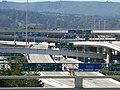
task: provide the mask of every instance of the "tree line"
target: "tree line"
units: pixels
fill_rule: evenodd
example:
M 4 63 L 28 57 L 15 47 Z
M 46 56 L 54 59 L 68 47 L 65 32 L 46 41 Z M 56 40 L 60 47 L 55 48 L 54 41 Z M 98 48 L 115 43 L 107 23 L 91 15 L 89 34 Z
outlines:
M 55 13 L 45 12 L 39 13 L 41 12 L 35 12 L 29 11 L 28 14 L 28 28 L 35 29 L 60 29 L 58 28 L 67 29 L 92 29 L 109 30 L 120 29 L 120 16 L 95 16 L 75 14 L 71 14 Z M 24 11 L 16 10 L 4 9 L 0 9 L 0 28 L 25 28 L 26 20 L 26 12 Z
M 17 76 L 22 75 L 20 76 L 25 75 L 27 75 L 22 69 L 21 63 L 23 62 L 27 62 L 27 61 L 24 56 L 14 56 L 14 58 L 12 57 L 8 57 L 10 58 L 6 61 L 10 62 L 7 64 L 0 64 L 0 68 L 1 66 L 0 71 L 0 76 L 4 76 L 2 75 L 7 76 L 5 75 L 11 76 L 15 76 L 13 75 Z M 43 87 L 44 85 L 44 84 L 41 80 L 33 79 L 0 79 L 0 87 Z M 10 66 L 6 66 L 8 67 L 7 69 L 5 65 L 9 65 Z M 28 75 L 31 75 L 29 72 Z

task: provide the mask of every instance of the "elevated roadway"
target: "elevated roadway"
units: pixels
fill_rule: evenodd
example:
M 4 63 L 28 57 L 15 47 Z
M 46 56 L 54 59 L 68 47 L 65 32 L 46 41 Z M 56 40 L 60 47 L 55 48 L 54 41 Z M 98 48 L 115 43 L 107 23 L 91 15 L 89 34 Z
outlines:
M 30 64 L 31 63 L 55 63 L 55 61 L 51 59 L 51 58 L 48 54 L 50 53 L 43 53 L 45 51 L 45 52 L 49 52 L 47 51 L 46 51 L 48 48 L 48 44 L 46 43 L 41 43 L 43 44 L 38 45 L 40 44 L 36 45 L 33 45 L 31 49 L 27 48 L 0 48 L 0 51 L 4 52 L 8 52 L 12 53 L 11 52 L 15 53 L 19 51 L 19 53 L 31 53 L 31 55 L 29 55 L 30 60 L 28 60 Z M 88 88 L 93 87 L 97 88 L 102 87 L 119 87 L 120 85 L 120 83 L 112 79 L 83 79 L 83 87 Z M 63 87 L 64 89 L 64 87 L 68 88 L 66 87 L 73 88 L 74 86 L 74 80 L 72 79 L 66 79 L 68 80 L 64 79 L 63 80 L 59 79 L 52 79 L 46 80 L 48 79 L 42 79 L 42 81 L 44 81 L 46 86 L 55 87 L 60 88 L 58 87 Z M 46 75 L 51 76 L 49 75 L 54 76 L 68 76 L 68 72 L 41 72 L 42 77 L 43 76 L 48 76 Z M 100 76 L 103 75 L 98 72 L 75 72 L 77 76 L 83 75 L 84 76 Z M 78 42 L 74 43 L 75 46 L 75 44 L 78 45 L 81 43 L 76 43 Z M 61 61 L 64 63 L 64 60 Z M 42 51 L 38 51 L 40 50 L 42 49 Z M 82 44 L 85 45 L 85 44 L 86 43 Z M 37 50 L 37 51 L 35 50 L 36 48 Z M 38 52 L 43 52 L 41 53 Z M 73 62 L 75 61 L 70 61 Z M 107 84 L 102 84 L 105 83 Z M 38 55 L 35 55 L 36 54 Z M 41 54 L 43 55 L 40 55 Z M 65 61 L 66 63 L 66 60 Z
M 33 54 L 35 53 L 31 54 L 29 52 L 29 61 L 32 63 L 54 63 L 54 62 L 50 56 L 51 55 L 44 53 L 46 54 Z M 30 48 L 35 49 L 48 49 L 48 45 L 45 41 L 44 43 L 41 43 L 37 45 L 34 45 Z
M 74 42 L 73 41 L 75 40 L 72 41 L 72 39 L 70 39 L 71 42 L 73 42 L 75 46 L 78 45 L 87 45 L 100 46 L 108 47 L 116 50 L 119 49 L 118 51 L 120 51 L 119 47 L 120 49 L 119 45 L 120 47 L 120 42 L 118 41 L 112 41 L 108 42 L 110 41 L 105 42 L 104 40 L 104 42 L 98 41 L 100 42 L 90 41 L 86 41 L 78 42 L 80 41 L 76 42 L 78 41 Z M 15 41 L 0 41 L 0 44 L 5 44 L 8 45 L 6 44 L 11 45 L 15 45 Z M 16 41 L 16 45 L 21 45 L 25 46 L 26 44 L 26 42 Z M 35 42 L 31 42 L 28 44 L 32 45 L 30 44 L 35 44 Z M 56 39 L 56 41 L 60 40 L 61 39 Z M 53 40 L 54 42 L 55 37 Z M 48 39 L 51 40 L 53 39 Z M 43 39 L 45 39 L 44 37 Z M 69 41 L 69 39 L 67 40 Z M 99 40 L 99 39 L 98 38 L 98 40 Z
M 120 34 L 120 30 L 92 30 L 92 33 L 95 34 Z
M 85 38 L 81 38 L 71 39 L 61 38 L 63 37 L 59 38 L 57 38 L 53 37 L 55 38 L 49 37 L 34 37 L 28 36 L 27 40 L 28 38 L 28 41 L 37 42 L 42 42 L 40 41 L 44 42 L 42 41 L 54 42 L 58 42 L 65 41 L 63 42 L 76 41 L 86 41 Z M 7 40 L 12 41 L 25 41 L 25 36 L 19 37 L 20 36 L 8 35 L 0 35 L 0 40 L 4 40 L 9 41 Z M 116 41 L 116 40 L 115 36 L 114 38 L 110 37 L 111 38 L 105 38 L 102 37 L 98 38 L 89 38 L 89 41 Z M 57 33 L 56 36 L 58 36 Z
M 0 44 L 3 45 L 9 45 L 13 46 L 11 45 L 16 46 L 14 45 L 19 46 L 26 46 L 26 42 L 18 41 L 0 41 Z M 29 45 L 37 44 L 35 42 L 29 42 Z
M 91 88 L 95 87 L 96 88 L 102 87 L 106 88 L 104 87 L 110 87 L 108 88 L 113 87 L 119 87 L 120 85 L 120 83 L 112 79 L 83 79 L 83 87 L 86 88 Z M 70 88 L 74 88 L 74 80 L 72 79 L 61 79 L 63 80 L 59 79 L 54 79 L 50 78 L 52 79 L 41 79 L 44 83 L 45 81 L 45 86 L 47 86 L 47 85 L 51 87 L 64 88 L 68 88 L 66 87 Z M 49 62 L 54 63 L 55 63 L 51 58 L 49 55 L 43 54 L 45 55 L 40 55 L 36 56 L 33 54 L 31 54 L 30 57 L 30 61 L 34 63 L 36 62 L 37 63 L 41 62 L 46 63 L 44 62 L 48 63 L 46 62 L 51 63 Z M 69 76 L 68 73 L 69 72 L 41 72 L 41 76 Z M 75 72 L 77 76 L 104 76 L 98 72 Z M 39 49 L 43 48 L 47 49 L 47 43 L 41 43 L 43 44 L 36 45 L 31 48 L 39 48 Z M 62 60 L 63 63 L 67 61 L 66 60 Z M 57 62 L 57 63 L 61 62 L 61 60 Z M 70 61 L 73 62 L 74 64 L 74 61 Z M 107 84 L 104 84 L 105 83 Z
M 69 56 L 84 57 L 96 58 L 100 58 L 104 59 L 105 57 L 105 55 L 103 54 L 98 54 L 91 52 L 84 52 L 80 51 L 82 52 L 78 51 L 66 50 L 57 50 L 43 49 L 39 49 L 25 48 L 24 47 L 22 48 L 12 47 L 14 48 L 8 48 L 0 47 L 0 52 L 7 53 L 18 53 L 27 54 L 25 53 L 34 54 L 42 54 L 57 55 Z
M 106 57 L 102 54 L 97 54 L 90 52 L 84 52 L 86 53 L 82 52 L 72 51 L 56 50 L 42 49 L 44 48 L 40 49 L 37 49 L 35 52 L 35 49 L 27 48 L 19 48 L 15 47 L 17 48 L 0 48 L 1 51 L 3 52 L 7 52 L 22 53 L 30 53 L 39 54 L 37 53 L 41 54 L 45 54 L 56 55 L 73 56 L 85 57 L 98 58 L 104 58 Z M 87 45 L 90 46 L 103 47 L 110 48 L 112 49 L 120 52 L 120 42 L 101 42 L 87 41 L 86 42 L 82 41 L 83 42 L 73 42 L 74 44 L 74 46 L 83 46 Z M 8 41 L 10 42 L 5 41 L 1 41 L 0 43 L 3 44 L 9 44 L 14 45 L 14 42 Z M 24 45 L 27 43 L 23 42 L 18 42 L 18 45 Z M 35 44 L 34 42 L 30 44 Z
M 51 87 L 58 87 L 56 88 L 60 87 L 58 88 L 63 87 L 61 88 L 66 87 L 73 87 L 73 79 L 72 81 L 70 80 L 66 81 L 66 79 L 60 80 L 62 79 L 54 79 L 50 78 L 52 79 L 41 79 L 44 83 L 45 81 L 45 85 Z M 55 63 L 55 61 L 48 55 L 50 54 L 29 54 L 29 59 L 31 60 L 28 60 L 30 64 L 31 63 Z M 68 73 L 66 72 L 41 72 L 41 76 L 45 76 L 49 75 L 58 76 L 58 75 L 63 76 L 68 76 Z M 39 49 L 44 49 L 42 48 L 47 49 L 48 49 L 48 43 L 42 42 L 44 43 L 41 43 L 37 45 L 34 45 L 30 48 Z M 76 63 L 76 62 L 72 60 L 68 60 L 72 63 Z M 64 60 L 62 59 L 59 61 L 63 60 L 61 61 L 66 62 L 65 58 Z
M 40 41 L 44 42 L 42 41 L 54 42 L 67 41 L 79 41 L 76 39 L 69 39 L 57 38 L 43 37 L 33 37 L 29 36 L 27 39 L 29 40 L 27 41 L 38 42 L 42 42 Z M 4 41 L 3 40 L 9 41 L 7 40 L 12 41 L 25 41 L 25 36 L 21 37 L 16 37 L 12 35 L 0 35 L 0 40 Z M 84 40 L 83 38 L 82 40 Z
M 54 34 L 52 33 L 57 34 L 67 34 L 68 33 L 68 29 L 54 30 L 48 30 L 34 29 L 28 29 L 28 32 L 32 32 L 41 33 L 48 33 L 49 34 L 51 33 Z M 95 34 L 120 34 L 120 30 L 92 30 L 92 33 Z M 0 33 L 13 33 L 14 34 L 16 32 L 25 32 L 25 29 L 0 29 Z M 72 29 L 71 28 L 71 30 L 72 30 Z M 84 30 L 84 29 L 83 28 L 83 30 Z
M 54 33 L 58 34 L 56 33 L 61 34 L 68 33 L 68 30 L 47 30 L 33 29 L 28 29 L 28 32 L 32 32 L 41 33 L 53 33 L 56 34 Z M 0 33 L 13 33 L 14 34 L 16 32 L 25 32 L 25 29 L 10 29 L 6 30 L 4 29 L 0 29 Z
M 44 48 L 39 49 L 35 50 L 37 49 L 25 48 L 16 48 L 18 47 L 12 48 L 2 48 L 1 46 L 0 50 L 3 52 L 8 52 L 12 53 L 10 52 L 19 53 L 30 53 L 39 54 L 37 53 L 41 54 L 45 54 L 56 55 L 73 56 L 82 57 L 99 58 L 104 58 L 106 57 L 102 54 L 97 54 L 90 52 L 84 52 L 86 53 L 82 52 L 74 51 L 67 50 L 69 51 L 64 50 L 66 51 L 62 50 L 56 50 L 42 49 Z M 101 42 L 87 41 L 84 42 L 84 41 L 80 42 L 73 42 L 74 46 L 86 46 L 84 45 L 99 47 L 103 47 L 110 48 L 112 49 L 120 52 L 120 42 Z M 0 44 L 7 44 L 14 45 L 14 42 L 8 41 L 10 42 L 6 41 L 0 41 Z M 24 45 L 27 43 L 23 42 L 15 42 L 19 44 L 17 45 Z M 33 41 L 31 44 L 35 44 Z
M 112 49 L 120 52 L 120 41 L 104 41 L 100 42 L 102 41 L 97 42 L 95 41 L 74 41 L 76 42 L 72 41 L 74 42 L 70 42 L 73 43 L 74 46 L 79 46 L 77 47 L 82 46 L 90 46 L 94 47 L 92 46 L 97 47 L 104 47 Z M 50 46 L 55 46 L 55 43 L 51 43 Z
M 114 42 L 96 42 L 92 41 L 94 42 L 88 41 L 84 42 L 73 42 L 74 46 L 81 46 L 79 45 L 85 46 L 86 45 L 91 46 L 95 46 L 104 47 L 111 48 L 112 49 L 120 52 L 120 46 L 116 45 L 118 44 Z M 119 42 L 118 41 L 118 43 L 119 43 Z
M 33 29 L 28 29 L 28 32 L 33 32 L 44 33 L 48 33 L 49 34 L 51 33 L 54 34 L 52 33 L 56 34 L 54 33 L 59 34 L 67 34 L 68 33 L 68 29 L 54 30 L 47 30 Z M 120 34 L 120 30 L 92 30 L 92 33 L 95 34 Z M 21 32 L 25 32 L 25 29 L 0 29 L 0 33 L 10 33 Z M 72 29 L 71 28 L 71 30 L 72 30 Z

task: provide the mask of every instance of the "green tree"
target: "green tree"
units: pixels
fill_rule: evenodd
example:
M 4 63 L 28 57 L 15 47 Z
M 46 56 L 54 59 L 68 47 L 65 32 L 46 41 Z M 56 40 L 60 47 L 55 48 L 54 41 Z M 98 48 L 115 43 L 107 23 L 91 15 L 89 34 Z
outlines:
M 0 79 L 0 87 L 38 87 L 36 86 L 42 87 L 42 83 L 41 85 L 38 80 L 34 79 Z M 10 67 L 11 68 L 7 69 L 3 67 L 0 71 L 0 75 L 24 75 L 23 71 L 22 73 L 21 65 L 21 61 L 22 57 L 16 57 L 15 61 L 17 62 L 13 63 L 10 63 L 10 65 L 9 63 Z

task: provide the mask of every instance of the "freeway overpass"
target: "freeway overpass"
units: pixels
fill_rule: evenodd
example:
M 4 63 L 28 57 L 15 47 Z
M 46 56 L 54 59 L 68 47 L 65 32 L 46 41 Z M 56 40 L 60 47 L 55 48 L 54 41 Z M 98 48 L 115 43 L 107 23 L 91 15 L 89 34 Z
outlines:
M 73 53 L 75 54 L 75 52 L 72 51 L 72 52 L 69 51 L 67 52 L 67 51 L 65 51 L 64 50 L 60 52 L 59 50 L 58 51 L 56 50 L 55 52 L 54 50 L 48 50 L 47 48 L 42 47 L 40 48 L 40 46 L 38 46 L 34 48 L 17 48 L 15 47 L 15 48 L 0 48 L 0 51 L 2 51 L 2 52 L 8 52 L 8 53 L 30 53 L 30 54 L 42 54 L 41 57 L 39 58 L 36 57 L 36 56 L 32 56 L 30 55 L 30 57 L 31 59 L 30 60 L 31 60 L 31 62 L 35 62 L 39 60 L 47 60 L 47 62 L 53 62 L 51 59 L 50 60 L 48 56 L 44 56 L 45 54 L 50 54 L 53 53 L 53 54 L 60 54 L 61 55 L 61 53 L 64 55 L 63 53 L 67 53 L 65 55 L 67 54 L 67 55 L 73 55 Z M 119 86 L 119 83 L 113 80 L 113 79 L 102 79 L 102 80 L 101 79 L 84 79 L 84 82 L 83 82 L 84 83 L 84 87 L 87 87 L 88 88 L 88 86 L 92 86 L 92 87 L 101 87 L 101 86 L 105 85 L 104 87 L 108 86 L 107 87 L 110 87 L 110 86 L 116 86 L 116 87 Z M 71 82 L 73 82 L 73 80 L 70 79 L 70 80 L 67 79 L 68 81 L 65 84 L 61 84 L 67 80 L 62 81 L 61 80 L 55 81 L 53 79 L 52 81 L 60 83 L 60 85 L 62 85 L 64 87 L 72 86 Z M 57 76 L 57 75 L 68 75 L 65 73 L 63 74 L 63 72 L 60 72 L 60 73 L 48 72 L 48 73 L 47 72 L 42 72 L 42 75 L 49 75 L 50 76 L 49 74 L 51 74 L 51 75 L 56 75 Z M 104 46 L 104 47 L 107 47 L 107 45 L 109 45 L 108 43 L 97 43 L 95 45 L 98 45 L 98 46 Z M 80 42 L 73 42 L 75 46 L 76 45 L 77 46 L 78 45 L 79 46 L 79 45 L 89 45 L 87 43 L 84 42 L 83 44 L 80 44 Z M 80 72 L 78 72 L 76 73 L 77 75 L 82 75 L 83 74 L 83 75 L 86 75 L 86 72 L 80 73 Z M 96 73 L 90 73 L 90 72 L 88 72 L 88 75 L 90 75 L 90 74 L 96 76 L 96 75 L 100 75 Z M 91 54 L 92 57 L 95 56 L 94 53 Z M 109 47 L 113 48 L 113 46 L 110 44 L 110 46 Z M 93 45 L 93 43 L 89 42 L 88 43 L 91 43 L 91 45 Z M 85 53 L 82 56 L 87 54 L 87 52 Z M 47 58 L 40 58 L 43 57 L 43 56 Z M 103 82 L 107 84 L 103 84 Z M 65 85 L 65 84 L 68 84 L 68 85 Z M 44 44 L 43 46 L 45 46 Z M 79 56 L 81 55 L 79 54 Z M 34 61 L 36 59 L 36 61 Z M 80 52 L 77 52 L 80 53 Z M 48 58 L 48 59 L 45 59 Z M 77 53 L 76 54 L 77 55 Z M 84 57 L 86 57 L 84 56 Z M 99 80 L 97 81 L 97 80 Z M 99 81 L 99 83 L 98 82 Z M 3 42 L 2 42 L 3 43 Z M 5 44 L 5 43 L 4 43 Z M 10 44 L 10 43 L 9 43 Z M 42 49 L 41 48 L 42 48 Z M 44 48 L 44 49 L 43 48 Z M 82 54 L 82 53 L 81 54 Z M 88 57 L 88 56 L 87 56 Z M 34 57 L 34 58 L 33 58 Z M 46 80 L 45 80 L 46 81 Z M 49 81 L 49 80 L 48 81 Z M 61 83 L 62 82 L 62 83 Z
M 24 48 L 19 48 L 15 47 L 11 48 L 7 47 L 9 48 L 4 47 L 6 48 L 2 47 L 0 47 L 0 52 L 5 53 L 18 53 L 27 54 L 25 53 L 32 54 L 42 54 L 57 55 L 70 56 L 83 57 L 98 58 L 105 59 L 105 55 L 103 54 L 99 54 L 91 52 L 84 52 L 80 51 L 82 52 L 77 51 L 65 50 L 57 50 L 43 49 L 38 49 L 26 48 L 22 47 Z
M 73 43 L 75 47 L 88 46 L 92 47 L 96 47 L 100 48 L 100 47 L 114 50 L 120 52 L 120 42 L 118 41 L 103 42 L 98 41 L 100 42 L 90 41 L 83 41 L 79 42 L 75 41 L 77 42 L 71 41 L 69 41 Z M 1 44 L 15 45 L 15 42 L 13 41 L 0 41 Z M 73 52 L 77 54 L 73 54 L 71 53 L 72 57 L 73 55 L 77 56 L 81 56 L 80 55 L 83 56 L 85 55 L 86 56 L 85 54 L 83 55 L 82 53 L 84 52 L 79 52 L 79 53 L 78 55 L 78 52 L 74 51 L 76 52 Z M 16 45 L 21 45 L 25 46 L 26 43 L 24 42 L 16 42 Z M 61 52 L 57 53 L 57 55 L 61 55 L 62 52 L 65 52 L 63 51 L 59 51 Z M 67 53 L 72 51 L 68 51 L 66 53 L 69 54 Z M 99 57 L 95 55 L 94 59 L 95 57 Z M 32 42 L 28 43 L 31 44 L 32 44 Z M 51 45 L 54 46 L 55 46 L 55 44 Z M 90 52 L 87 53 L 86 51 L 86 55 L 87 54 Z M 92 52 L 90 55 L 93 54 Z M 35 44 L 34 41 L 33 44 Z M 91 57 L 94 55 L 90 56 Z M 63 54 L 65 55 L 67 54 Z M 89 57 L 88 55 L 87 57 Z
M 112 41 L 119 40 L 120 38 L 119 36 L 120 32 L 119 30 L 108 30 L 110 31 L 106 30 L 87 30 L 85 31 L 90 31 L 90 33 L 84 34 L 79 34 L 70 32 L 70 30 L 30 30 L 32 29 L 28 30 L 28 34 L 29 33 L 27 38 L 29 42 L 30 41 L 38 41 L 36 42 L 43 41 L 49 41 L 47 42 L 51 41 L 53 42 L 68 41 L 91 41 L 89 40 L 94 41 Z M 26 34 L 25 30 L 16 30 L 12 29 L 10 30 L 4 30 L 0 31 L 0 40 L 5 40 L 24 41 L 27 39 L 25 39 L 26 37 L 25 32 Z M 106 34 L 111 34 L 106 36 L 105 36 Z M 43 34 L 45 34 L 48 36 L 45 36 Z M 77 32 L 77 30 L 75 30 L 73 31 L 76 31 Z M 80 31 L 82 30 L 79 30 L 78 31 Z M 42 35 L 43 35 L 44 36 L 40 36 Z M 101 35 L 102 34 L 104 35 Z
M 120 46 L 116 45 L 115 45 L 114 41 L 112 42 L 93 42 L 89 41 L 87 42 L 73 42 L 74 46 L 81 46 L 79 45 L 86 46 L 96 46 L 109 48 L 120 52 Z M 118 43 L 120 43 L 119 41 Z
M 78 87 L 81 87 L 81 84 L 83 84 L 82 88 L 83 87 L 84 88 L 99 88 L 103 87 L 101 88 L 110 87 L 108 88 L 112 87 L 111 88 L 113 87 L 117 87 L 119 88 L 120 83 L 112 79 L 98 79 L 100 78 L 94 79 L 96 78 L 90 79 L 83 79 L 82 78 L 83 82 L 77 82 L 72 79 L 61 79 L 63 80 L 59 79 L 52 78 L 48 79 L 40 79 L 45 82 L 45 86 L 49 86 L 48 85 L 51 87 L 62 88 L 72 88 L 70 89 L 74 88 L 74 84 L 72 83 L 77 83 Z M 55 61 L 51 59 L 51 57 L 47 54 L 42 54 L 44 55 L 38 54 L 39 55 L 35 54 L 37 55 L 33 54 L 30 54 L 30 63 L 50 63 L 50 62 L 52 63 L 56 63 Z M 57 77 L 62 76 L 69 76 L 68 73 L 69 72 L 46 72 L 42 71 L 41 74 L 41 76 L 47 76 L 45 77 L 49 76 L 48 77 L 52 76 L 56 77 L 59 76 Z M 102 73 L 96 72 L 75 72 L 77 76 L 105 76 L 101 74 Z M 48 49 L 48 43 L 41 43 L 37 45 L 33 45 L 32 48 L 33 49 L 40 49 L 45 48 L 43 49 Z M 61 61 L 63 61 L 63 63 L 69 62 L 70 61 L 65 59 L 63 60 L 61 60 L 57 62 L 57 63 L 61 63 Z M 71 61 L 71 63 L 73 63 L 76 61 Z M 79 81 L 81 81 L 78 78 L 76 79 Z M 103 84 L 103 82 L 105 83 L 107 84 Z
M 57 38 L 53 37 L 34 37 L 28 36 L 27 40 L 30 42 L 30 41 L 33 42 L 38 42 L 45 41 L 52 42 L 56 42 L 67 41 L 65 42 L 74 41 L 86 41 L 85 38 L 81 38 L 71 39 L 61 38 L 63 37 L 59 38 L 61 37 Z M 9 41 L 7 40 L 12 41 L 25 41 L 25 38 L 27 37 L 23 36 L 22 37 L 11 35 L 0 35 L 0 40 L 4 40 Z M 100 37 L 102 38 L 89 38 L 89 41 L 116 41 L 116 38 L 114 37 L 106 38 Z
M 112 41 L 108 42 L 107 40 L 107 42 L 103 42 L 99 41 L 100 42 L 92 41 L 80 41 L 82 42 L 78 41 L 74 42 L 73 40 L 73 43 L 71 40 L 71 44 L 72 42 L 74 46 L 76 47 L 83 46 L 87 46 L 100 47 L 104 47 L 112 49 L 120 52 L 120 44 L 119 46 L 120 42 L 118 41 Z M 54 46 L 55 46 L 55 43 L 52 43 L 49 45 Z
M 36 30 L 32 29 L 28 29 L 28 32 L 32 32 L 41 33 L 46 33 L 50 34 L 48 33 L 57 34 L 67 34 L 68 32 L 68 30 L 67 29 L 55 30 L 46 30 L 34 29 Z M 95 34 L 120 34 L 120 30 L 92 30 L 92 33 Z M 14 34 L 16 32 L 25 32 L 25 29 L 0 29 L 0 33 L 13 33 Z M 84 29 L 83 28 L 83 30 L 84 30 Z
M 88 47 L 92 47 L 97 50 L 94 51 L 92 52 L 101 53 L 105 53 L 106 55 L 106 62 L 109 63 L 113 63 L 112 57 L 113 55 L 113 51 L 116 52 L 114 51 L 120 52 L 120 42 L 118 41 L 103 42 L 89 41 L 80 41 L 82 42 L 78 41 L 79 42 L 70 42 L 73 43 L 73 44 L 76 48 L 79 47 L 77 48 L 81 47 L 82 49 L 82 51 L 87 51 L 85 50 L 86 46 Z M 51 43 L 51 46 L 55 46 L 54 42 L 52 45 Z M 90 51 L 89 49 L 88 51 Z
M 12 52 L 17 53 L 34 53 L 39 54 L 37 53 L 42 54 L 58 55 L 69 56 L 84 57 L 96 58 L 100 58 L 105 59 L 105 54 L 102 53 L 104 52 L 100 53 L 89 51 L 84 52 L 84 49 L 83 51 L 79 51 L 63 50 L 57 50 L 43 49 L 39 49 L 39 53 L 37 48 L 36 52 L 35 49 L 28 48 L 18 48 L 14 47 L 16 48 L 0 48 L 1 52 L 3 49 L 4 53 L 6 51 L 10 53 Z M 85 42 L 81 41 L 83 42 L 71 42 L 73 43 L 75 47 L 87 46 L 100 48 L 100 47 L 114 50 L 120 52 L 120 42 L 113 42 L 115 41 L 111 42 L 99 42 L 89 41 Z M 2 44 L 15 45 L 15 43 L 11 41 L 1 41 L 0 43 Z M 21 45 L 25 46 L 26 43 L 24 42 L 19 42 L 17 43 L 16 41 L 16 45 Z M 52 44 L 52 46 L 55 46 L 55 44 Z M 34 42 L 33 44 L 35 44 Z M 24 49 L 24 51 L 22 50 Z M 109 53 L 108 51 L 107 53 Z

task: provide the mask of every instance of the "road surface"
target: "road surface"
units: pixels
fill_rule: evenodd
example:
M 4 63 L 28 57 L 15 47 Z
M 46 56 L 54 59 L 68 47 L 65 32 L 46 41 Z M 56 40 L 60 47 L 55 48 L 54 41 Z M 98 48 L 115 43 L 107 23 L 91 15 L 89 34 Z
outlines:
M 104 88 L 109 87 L 120 87 L 120 83 L 112 79 L 83 79 L 83 87 L 85 88 L 92 87 L 90 88 L 95 87 L 106 87 Z M 70 87 L 68 88 L 72 87 L 70 88 L 74 87 L 74 79 L 61 79 L 63 80 L 59 79 L 43 79 L 41 80 L 46 83 L 45 84 L 48 88 L 48 86 L 53 87 L 61 88 L 63 87 L 67 87 L 65 88 Z M 30 54 L 30 59 L 31 63 L 55 63 L 54 59 L 53 61 L 52 58 L 48 55 L 40 55 Z M 70 74 L 67 72 L 41 72 L 41 75 L 46 76 L 51 76 L 49 75 L 54 76 L 67 76 Z M 91 76 L 89 75 L 94 76 L 101 76 L 103 75 L 98 72 L 76 72 L 74 73 L 78 76 Z M 44 42 L 45 43 L 41 43 L 37 45 L 33 45 L 32 49 L 33 48 L 40 48 L 44 49 L 42 48 L 46 49 L 48 48 L 48 44 Z M 61 61 L 57 61 L 58 64 L 60 62 L 65 63 L 68 61 L 66 60 L 59 60 Z M 75 64 L 74 60 L 71 60 L 70 63 L 73 61 Z

